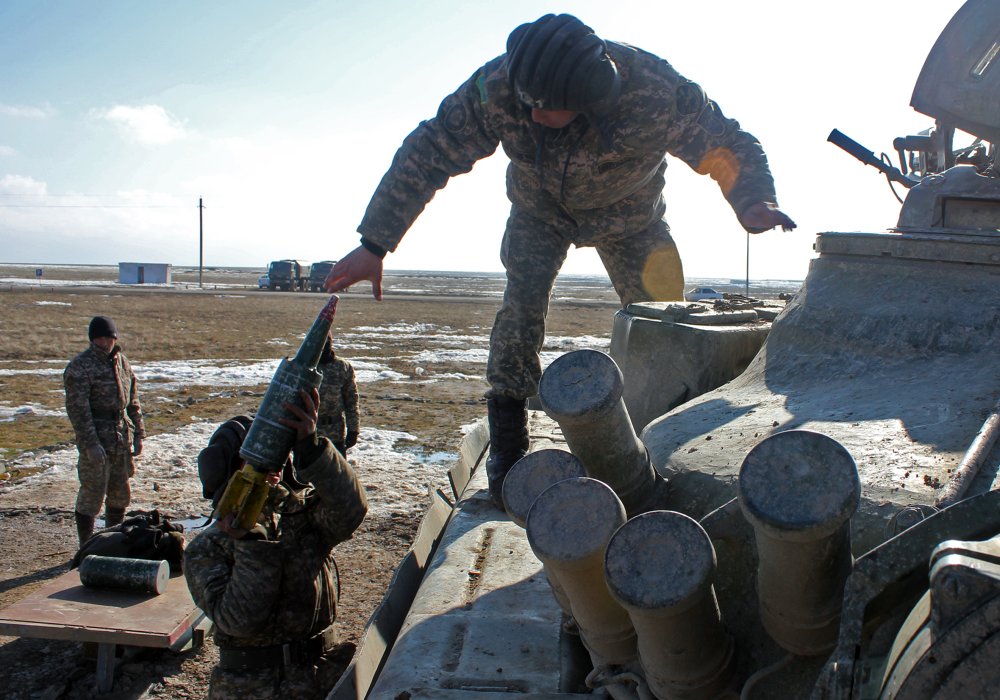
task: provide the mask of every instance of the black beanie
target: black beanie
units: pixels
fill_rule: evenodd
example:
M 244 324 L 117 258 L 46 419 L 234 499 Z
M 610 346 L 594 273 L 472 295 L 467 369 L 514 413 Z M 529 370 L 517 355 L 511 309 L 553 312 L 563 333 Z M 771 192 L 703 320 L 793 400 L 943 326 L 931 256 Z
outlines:
M 253 419 L 246 416 L 237 416 L 223 423 L 210 438 L 208 446 L 199 453 L 197 460 L 199 477 L 203 487 L 203 498 L 212 499 L 214 506 L 224 491 L 225 487 L 233 473 L 237 472 L 243 463 L 238 453 Z
M 96 316 L 91 320 L 88 330 L 88 337 L 91 342 L 96 338 L 109 337 L 117 339 L 118 335 L 116 325 L 112 319 L 104 316 Z
M 574 16 L 566 14 L 548 14 L 533 22 L 519 26 L 507 38 L 506 70 L 512 85 L 522 102 L 533 108 L 576 111 L 595 116 L 604 116 L 613 108 L 620 94 L 621 83 L 617 68 L 608 55 L 606 43 L 593 33 L 592 29 Z

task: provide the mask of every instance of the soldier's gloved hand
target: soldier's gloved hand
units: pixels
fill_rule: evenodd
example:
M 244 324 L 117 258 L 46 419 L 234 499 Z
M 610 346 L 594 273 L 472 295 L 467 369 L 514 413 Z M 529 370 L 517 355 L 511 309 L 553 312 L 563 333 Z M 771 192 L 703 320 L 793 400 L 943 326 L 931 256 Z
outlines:
M 262 525 L 258 523 L 244 535 L 241 539 L 246 540 L 255 540 L 262 541 L 267 539 L 267 535 L 266 531 Z
M 98 444 L 90 446 L 85 449 L 85 454 L 88 461 L 94 464 L 104 464 L 107 460 L 107 454 L 102 445 Z
M 296 431 L 296 440 L 301 441 L 315 433 L 318 417 L 319 396 L 317 388 L 311 388 L 308 392 L 300 388 L 299 394 L 303 404 L 303 408 L 291 403 L 285 403 L 284 408 L 292 415 L 278 418 L 279 422 Z
M 358 436 L 358 432 L 352 431 L 348 431 L 346 434 L 345 444 L 345 448 L 349 448 L 353 447 L 357 444 Z
M 236 515 L 233 513 L 229 513 L 221 520 L 217 521 L 218 527 L 231 537 L 235 539 L 256 540 L 267 540 L 266 531 L 260 523 L 255 524 L 252 528 L 248 530 L 238 527 L 235 523 Z
M 141 455 L 143 446 L 143 439 L 140 435 L 135 435 L 133 439 L 133 444 L 132 455 L 137 456 Z
M 752 234 L 761 233 L 777 226 L 781 227 L 783 231 L 793 231 L 796 227 L 795 222 L 778 208 L 776 204 L 768 202 L 758 202 L 747 208 L 739 217 L 741 224 Z

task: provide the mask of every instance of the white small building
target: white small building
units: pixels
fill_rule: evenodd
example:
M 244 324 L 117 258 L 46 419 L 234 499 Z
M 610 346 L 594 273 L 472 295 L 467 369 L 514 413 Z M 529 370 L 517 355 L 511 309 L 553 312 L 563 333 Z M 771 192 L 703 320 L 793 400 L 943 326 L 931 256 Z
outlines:
M 123 284 L 171 284 L 171 264 L 161 263 L 119 262 L 119 276 L 118 283 Z

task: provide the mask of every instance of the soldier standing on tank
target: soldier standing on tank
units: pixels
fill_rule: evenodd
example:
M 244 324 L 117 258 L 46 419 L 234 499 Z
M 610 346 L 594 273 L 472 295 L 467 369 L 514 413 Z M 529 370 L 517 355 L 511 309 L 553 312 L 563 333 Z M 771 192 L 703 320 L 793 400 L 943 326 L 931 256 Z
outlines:
M 332 343 L 332 336 L 328 336 L 316 370 L 324 375 L 319 389 L 320 403 L 317 430 L 318 434 L 329 439 L 343 456 L 347 457 L 347 450 L 356 445 L 359 434 L 358 394 L 354 369 L 350 362 L 336 355 Z
M 437 116 L 421 123 L 404 141 L 375 192 L 360 225 L 361 245 L 339 261 L 325 281 L 332 293 L 364 279 L 372 281 L 374 298 L 380 299 L 384 255 L 393 250 L 438 189 L 501 146 L 510 160 L 507 172 L 507 194 L 512 204 L 499 254 L 508 276 L 505 294 L 493 326 L 487 370 L 490 453 L 487 465 L 491 497 L 498 506 L 505 472 L 528 450 L 526 399 L 537 393 L 545 319 L 554 282 L 570 246 L 595 246 L 622 303 L 682 299 L 683 273 L 678 252 L 665 219 L 664 180 L 667 153 L 716 180 L 742 227 L 754 234 L 779 226 L 788 231 L 796 224 L 778 208 L 773 181 L 761 144 L 721 111 L 700 86 L 680 75 L 665 60 L 627 44 L 603 41 L 575 16 L 550 14 L 515 29 L 508 37 L 506 53 L 486 63 L 440 105 Z
M 117 340 L 118 334 L 114 320 L 98 315 L 91 320 L 88 331 L 91 346 L 71 360 L 64 372 L 64 382 L 67 413 L 75 433 L 78 452 L 78 471 L 80 486 L 75 507 L 76 526 L 81 547 L 93 533 L 95 518 L 105 504 L 105 527 L 121 524 L 131 499 L 129 479 L 134 475 L 135 467 L 133 458 L 141 454 L 144 435 L 143 418 L 138 395 L 136 379 L 130 364 Z

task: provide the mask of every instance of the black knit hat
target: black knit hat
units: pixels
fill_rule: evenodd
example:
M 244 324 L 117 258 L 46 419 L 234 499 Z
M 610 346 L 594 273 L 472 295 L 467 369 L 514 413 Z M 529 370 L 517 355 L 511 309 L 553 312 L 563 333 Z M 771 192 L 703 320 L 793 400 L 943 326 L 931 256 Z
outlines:
M 203 488 L 203 498 L 212 499 L 213 507 L 221 497 L 230 478 L 243 465 L 239 452 L 252 421 L 248 416 L 241 415 L 227 420 L 211 436 L 208 446 L 199 453 L 197 458 L 198 472 Z
M 531 23 L 519 26 L 508 36 L 506 65 L 508 76 L 519 98 L 530 107 L 551 110 L 570 110 L 596 116 L 607 114 L 617 101 L 621 88 L 620 79 L 617 68 L 608 55 L 606 43 L 594 34 L 593 30 L 577 18 L 567 14 L 548 14 Z
M 88 330 L 88 338 L 92 341 L 96 338 L 109 337 L 117 339 L 118 335 L 116 325 L 112 319 L 104 316 L 96 316 L 91 320 Z

